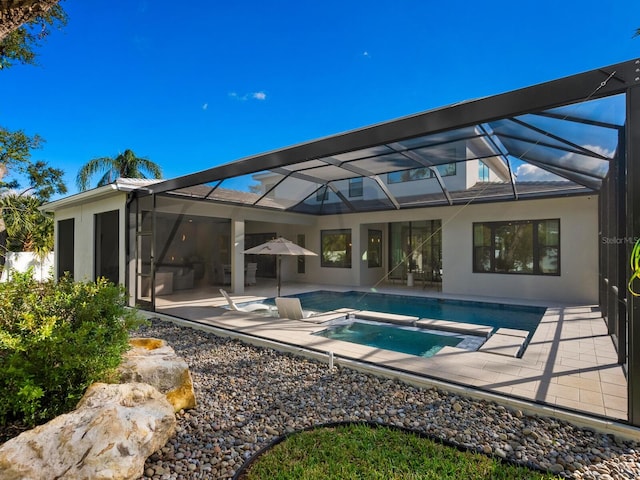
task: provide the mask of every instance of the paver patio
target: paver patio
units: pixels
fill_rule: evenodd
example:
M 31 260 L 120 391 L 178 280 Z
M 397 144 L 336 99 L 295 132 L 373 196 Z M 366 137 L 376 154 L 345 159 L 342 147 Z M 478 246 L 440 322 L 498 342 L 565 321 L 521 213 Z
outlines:
M 627 419 L 627 383 L 622 366 L 617 363 L 617 355 L 604 320 L 595 306 L 554 306 L 548 308 L 523 356 L 516 358 L 480 351 L 474 352 L 446 346 L 432 358 L 425 358 L 311 335 L 326 328 L 322 323 L 274 318 L 230 311 L 224 308 L 227 301 L 212 287 L 209 294 L 195 293 L 157 298 L 157 312 L 221 329 L 223 334 L 248 336 L 258 343 L 277 342 L 282 349 L 307 350 L 313 355 L 328 359 L 327 352 L 332 352 L 337 362 L 344 361 L 357 362 L 369 368 L 383 369 L 410 375 L 414 380 L 422 378 L 427 382 L 444 382 L 463 391 L 472 387 L 486 393 L 502 395 L 512 399 L 533 402 L 549 415 L 581 413 L 591 417 L 603 428 Z M 261 288 L 250 288 L 244 295 L 234 296 L 236 303 L 259 300 L 273 295 L 273 289 L 264 284 Z M 437 292 L 420 289 L 405 290 L 395 285 L 377 289 L 381 293 L 399 293 L 417 295 L 439 296 Z M 282 290 L 285 295 L 326 288 L 326 286 L 292 285 Z M 501 299 L 492 298 L 484 300 L 497 301 Z

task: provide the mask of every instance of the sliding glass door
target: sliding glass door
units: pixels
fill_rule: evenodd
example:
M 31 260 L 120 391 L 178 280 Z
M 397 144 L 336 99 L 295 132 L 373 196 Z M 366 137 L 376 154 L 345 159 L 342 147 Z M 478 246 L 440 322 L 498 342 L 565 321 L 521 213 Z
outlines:
M 389 279 L 406 281 L 409 272 L 413 274 L 414 279 L 433 282 L 441 282 L 442 267 L 441 220 L 427 220 L 423 221 L 401 222 L 389 223 L 390 254 L 389 252 L 390 263 Z

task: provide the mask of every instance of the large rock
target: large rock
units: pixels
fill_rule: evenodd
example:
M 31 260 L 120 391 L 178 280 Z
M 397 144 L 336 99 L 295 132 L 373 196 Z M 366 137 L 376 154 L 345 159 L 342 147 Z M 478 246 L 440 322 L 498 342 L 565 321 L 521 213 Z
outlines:
M 96 383 L 89 388 L 74 411 L 57 417 L 49 422 L 23 433 L 0 446 L 0 478 L 4 480 L 47 480 L 51 479 L 78 480 L 125 480 L 138 478 L 143 474 L 144 462 L 153 452 L 164 446 L 175 431 L 176 421 L 173 408 L 164 395 L 151 385 L 138 383 L 118 384 L 108 384 Z
M 132 347 L 124 356 L 119 371 L 121 382 L 137 382 L 148 383 L 164 393 L 176 412 L 182 409 L 196 408 L 196 400 L 191 375 L 187 364 L 182 358 L 178 357 L 173 349 L 164 340 L 152 338 L 132 338 L 129 343 Z

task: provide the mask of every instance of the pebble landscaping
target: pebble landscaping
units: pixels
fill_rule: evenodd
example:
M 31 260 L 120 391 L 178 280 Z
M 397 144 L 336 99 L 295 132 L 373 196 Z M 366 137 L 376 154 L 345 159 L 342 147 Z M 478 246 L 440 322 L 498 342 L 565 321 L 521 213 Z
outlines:
M 422 432 L 486 454 L 540 467 L 558 474 L 562 478 L 611 480 L 640 478 L 640 443 L 625 441 L 553 419 L 533 416 L 489 402 L 471 399 L 432 388 L 420 388 L 346 368 L 329 369 L 327 364 L 217 336 L 155 319 L 135 335 L 164 338 L 188 364 L 193 378 L 198 404 L 196 409 L 178 413 L 178 427 L 175 435 L 168 444 L 147 459 L 143 479 L 165 480 L 174 479 L 230 479 L 247 459 L 280 435 L 316 425 L 345 421 L 366 421 L 398 426 Z

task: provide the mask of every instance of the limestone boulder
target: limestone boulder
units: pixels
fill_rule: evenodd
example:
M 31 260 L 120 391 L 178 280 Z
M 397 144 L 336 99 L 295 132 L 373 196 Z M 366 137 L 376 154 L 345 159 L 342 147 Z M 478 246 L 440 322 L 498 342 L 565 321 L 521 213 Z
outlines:
M 174 350 L 164 340 L 152 338 L 132 338 L 129 343 L 132 347 L 124 356 L 119 368 L 120 382 L 138 382 L 147 383 L 153 386 L 166 396 L 176 412 L 182 409 L 196 408 L 196 399 L 191 376 L 187 363 L 181 357 L 177 356 Z
M 125 480 L 138 478 L 143 474 L 144 462 L 155 451 L 164 446 L 175 431 L 176 423 L 174 409 L 165 396 L 150 385 L 141 383 L 111 384 L 96 383 L 89 388 L 74 411 L 60 416 L 45 424 L 23 433 L 0 446 L 0 477 L 4 480 L 47 480 L 51 479 L 78 480 Z

